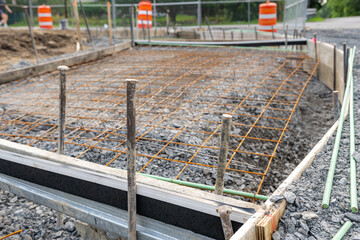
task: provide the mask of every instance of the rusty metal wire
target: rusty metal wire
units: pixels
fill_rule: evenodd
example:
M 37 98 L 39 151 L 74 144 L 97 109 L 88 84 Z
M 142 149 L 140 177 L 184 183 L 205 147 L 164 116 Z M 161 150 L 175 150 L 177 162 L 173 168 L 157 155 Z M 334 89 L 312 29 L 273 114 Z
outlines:
M 231 114 L 233 119 L 227 168 L 227 175 L 235 176 L 251 175 L 258 187 L 247 190 L 259 193 L 277 149 L 306 86 L 314 73 L 317 65 L 302 52 L 273 51 L 258 49 L 187 47 L 138 47 L 133 50 L 124 51 L 100 60 L 74 67 L 68 73 L 67 92 L 66 143 L 65 154 L 74 157 L 113 167 L 125 168 L 126 160 L 126 101 L 124 79 L 131 78 L 139 80 L 137 88 L 137 171 L 184 180 L 194 179 L 204 183 L 210 178 L 204 176 L 216 169 L 222 114 Z M 0 138 L 56 152 L 57 148 L 58 117 L 58 72 L 53 72 L 21 80 L 0 86 Z M 199 170 L 204 179 L 197 179 Z

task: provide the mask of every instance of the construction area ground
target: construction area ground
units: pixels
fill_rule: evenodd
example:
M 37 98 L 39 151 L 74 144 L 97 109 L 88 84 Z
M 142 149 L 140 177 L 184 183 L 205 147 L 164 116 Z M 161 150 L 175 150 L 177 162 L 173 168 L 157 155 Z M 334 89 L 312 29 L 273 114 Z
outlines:
M 126 88 L 125 79 L 136 79 L 136 171 L 142 174 L 210 186 L 215 186 L 221 142 L 222 116 L 227 114 L 232 116 L 224 184 L 223 188 L 271 197 L 266 203 L 258 198 L 225 193 L 226 201 L 241 201 L 235 209 L 242 204 L 254 204 L 254 215 L 270 216 L 271 234 L 262 229 L 259 223 L 246 229 L 248 222 L 238 222 L 244 230 L 240 233 L 234 228 L 235 235 L 230 239 L 250 239 L 254 231 L 259 239 L 301 239 L 331 239 L 346 221 L 351 221 L 353 225 L 344 239 L 360 239 L 360 215 L 350 211 L 349 148 L 349 120 L 345 120 L 331 203 L 329 209 L 322 209 L 321 202 L 335 137 L 334 130 L 315 159 L 299 180 L 291 182 L 281 194 L 276 194 L 286 181 L 323 137 L 336 123 L 339 116 L 334 116 L 334 94 L 325 81 L 318 80 L 321 60 L 296 46 L 261 48 L 190 46 L 179 45 L 167 46 L 144 44 L 120 51 L 93 61 L 76 64 L 67 71 L 66 98 L 65 147 L 64 155 L 111 168 L 126 170 L 128 149 L 127 140 Z M 59 130 L 59 70 L 49 70 L 42 73 L 35 73 L 0 85 L 0 139 L 55 153 L 58 152 Z M 57 226 L 57 212 L 45 206 L 21 197 L 3 189 L 0 193 L 0 237 L 20 231 L 7 239 L 80 239 L 84 233 L 83 226 L 72 216 L 63 216 L 61 225 Z M 36 64 L 30 37 L 27 30 L 0 29 L 0 49 L 2 65 L 0 71 L 13 71 Z M 41 64 L 60 59 L 78 56 L 75 31 L 48 31 L 34 30 L 34 36 Z M 307 29 L 306 35 L 308 39 L 316 32 L 318 41 L 336 44 L 340 50 L 344 40 L 351 47 L 360 43 L 358 39 L 359 29 L 322 29 Z M 353 67 L 355 127 L 359 125 L 359 53 L 357 49 Z M 93 228 L 93 236 L 105 239 L 118 239 L 123 236 Z M 91 45 L 85 44 L 85 52 L 92 52 Z M 248 231 L 249 237 L 236 237 Z M 356 131 L 355 147 L 360 144 Z M 260 209 L 271 202 L 271 208 Z M 276 209 L 282 209 L 283 220 Z M 262 231 L 266 232 L 267 237 L 260 236 Z M 6 174 L 6 170 L 0 168 L 0 173 Z M 213 194 L 208 188 L 205 193 Z M 61 165 L 65 170 L 71 167 Z

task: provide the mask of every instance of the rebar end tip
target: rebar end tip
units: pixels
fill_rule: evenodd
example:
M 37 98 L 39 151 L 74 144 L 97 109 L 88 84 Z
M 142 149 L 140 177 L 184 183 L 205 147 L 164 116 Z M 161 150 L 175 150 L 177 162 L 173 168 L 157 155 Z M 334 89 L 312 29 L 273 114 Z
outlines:
M 125 82 L 138 82 L 138 80 L 134 79 L 126 79 Z
M 59 66 L 56 68 L 60 71 L 68 71 L 69 69 L 69 67 L 65 66 Z
M 223 114 L 223 116 L 222 114 L 223 118 L 227 118 L 231 119 L 233 117 L 231 115 L 227 114 Z
M 352 207 L 351 209 L 353 213 L 358 213 L 358 208 L 356 207 Z

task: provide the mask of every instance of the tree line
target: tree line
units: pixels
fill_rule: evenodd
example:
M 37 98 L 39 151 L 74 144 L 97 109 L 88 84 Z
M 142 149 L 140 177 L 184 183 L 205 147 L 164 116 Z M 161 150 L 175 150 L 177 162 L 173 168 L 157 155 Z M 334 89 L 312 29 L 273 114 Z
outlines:
M 326 0 L 328 1 L 322 0 L 309 0 L 309 7 L 317 8 L 321 17 L 327 18 L 340 17 L 355 16 L 359 16 L 360 14 L 360 0 Z

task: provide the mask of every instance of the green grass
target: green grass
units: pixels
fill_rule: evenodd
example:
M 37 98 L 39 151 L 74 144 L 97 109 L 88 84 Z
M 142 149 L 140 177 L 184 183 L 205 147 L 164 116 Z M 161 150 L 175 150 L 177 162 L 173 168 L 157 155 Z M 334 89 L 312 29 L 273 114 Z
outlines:
M 316 16 L 312 18 L 307 20 L 306 22 L 321 22 L 325 20 L 324 18 L 317 16 Z

